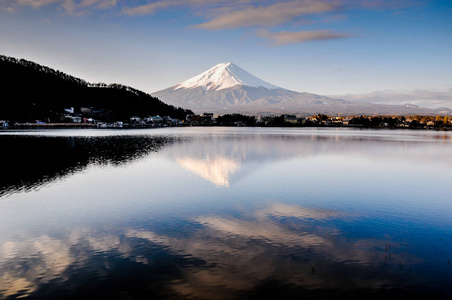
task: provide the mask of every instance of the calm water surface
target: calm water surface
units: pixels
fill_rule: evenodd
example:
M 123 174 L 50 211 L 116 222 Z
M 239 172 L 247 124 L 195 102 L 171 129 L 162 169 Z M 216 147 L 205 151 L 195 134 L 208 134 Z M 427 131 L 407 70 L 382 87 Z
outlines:
M 451 299 L 452 289 L 452 132 L 330 129 L 217 128 L 178 128 L 139 130 L 64 130 L 0 131 L 1 176 L 0 189 L 0 300 L 27 297 L 43 299 L 178 299 L 347 298 L 357 299 L 409 297 Z

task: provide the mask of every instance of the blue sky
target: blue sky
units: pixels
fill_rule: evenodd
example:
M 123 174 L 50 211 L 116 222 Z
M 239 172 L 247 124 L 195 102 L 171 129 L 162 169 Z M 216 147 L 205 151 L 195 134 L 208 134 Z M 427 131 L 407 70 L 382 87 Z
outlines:
M 221 62 L 233 62 L 258 77 L 271 83 L 288 89 L 326 95 L 358 94 L 372 96 L 376 92 L 418 95 L 421 91 L 425 100 L 434 101 L 436 92 L 442 92 L 443 102 L 452 104 L 452 1 L 404 0 L 301 0 L 297 1 L 207 0 L 126 1 L 122 0 L 0 0 L 0 53 L 37 62 L 92 82 L 123 83 L 150 93 L 174 85 L 200 73 Z

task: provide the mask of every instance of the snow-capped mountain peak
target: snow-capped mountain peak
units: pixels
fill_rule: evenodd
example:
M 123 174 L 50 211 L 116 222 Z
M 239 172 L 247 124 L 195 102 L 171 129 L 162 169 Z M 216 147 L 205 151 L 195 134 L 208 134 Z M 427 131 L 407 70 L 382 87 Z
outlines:
M 229 63 L 221 63 L 206 71 L 181 83 L 175 87 L 175 90 L 183 88 L 191 88 L 202 87 L 205 91 L 214 90 L 220 90 L 236 86 L 240 86 L 263 87 L 269 89 L 283 89 L 274 85 L 273 85 L 258 78 L 232 63 L 228 62 Z
M 202 73 L 177 85 L 151 94 L 172 106 L 188 108 L 197 113 L 209 112 L 220 115 L 238 113 L 255 115 L 271 115 L 292 114 L 305 116 L 314 114 L 345 115 L 371 114 L 388 115 L 398 114 L 402 115 L 421 114 L 427 115 L 448 114 L 445 110 L 431 110 L 418 107 L 395 106 L 378 104 L 352 102 L 304 92 L 297 92 L 275 86 L 256 77 L 232 63 L 221 63 Z

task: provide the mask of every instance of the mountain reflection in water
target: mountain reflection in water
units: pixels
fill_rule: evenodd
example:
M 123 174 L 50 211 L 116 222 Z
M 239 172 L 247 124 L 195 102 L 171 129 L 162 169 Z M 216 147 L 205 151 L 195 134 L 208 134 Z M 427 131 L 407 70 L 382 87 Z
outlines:
M 3 182 L 0 197 L 0 299 L 24 297 L 45 298 L 180 299 L 295 298 L 341 297 L 346 298 L 372 298 L 409 296 L 413 298 L 432 297 L 447 298 L 451 296 L 452 270 L 448 260 L 452 259 L 450 180 L 452 173 L 452 141 L 450 132 L 443 138 L 429 132 L 343 131 L 255 129 L 177 129 L 119 131 L 121 135 L 104 135 L 90 131 L 54 131 L 61 134 L 0 134 L 0 140 L 12 146 L 2 158 L 20 162 L 21 170 L 8 169 L 10 176 Z M 38 148 L 32 159 L 21 150 Z M 66 159 L 55 157 L 63 152 Z M 434 180 L 425 173 L 435 174 Z
M 405 141 L 393 140 L 391 136 L 378 136 L 371 138 L 364 136 L 322 136 L 310 135 L 306 136 L 275 135 L 222 136 L 215 136 L 205 137 L 173 144 L 164 152 L 185 169 L 213 183 L 218 187 L 229 187 L 235 179 L 239 180 L 248 173 L 257 172 L 264 165 L 274 164 L 279 161 L 297 158 L 307 158 L 313 156 L 322 156 L 335 155 L 357 157 L 398 162 L 403 161 L 416 164 L 423 163 L 427 164 L 436 163 L 446 164 L 452 167 L 452 157 L 449 152 L 450 148 L 443 148 L 436 145 L 425 145 L 425 140 L 408 139 Z M 449 146 L 452 140 L 445 139 Z M 432 151 L 425 151 L 426 147 Z M 437 135 L 433 138 L 439 139 Z

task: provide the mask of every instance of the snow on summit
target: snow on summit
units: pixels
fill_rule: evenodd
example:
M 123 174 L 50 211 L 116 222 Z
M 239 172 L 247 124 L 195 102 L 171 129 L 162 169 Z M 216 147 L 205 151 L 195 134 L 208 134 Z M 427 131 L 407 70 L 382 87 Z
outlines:
M 187 80 L 176 86 L 175 90 L 183 88 L 191 88 L 202 87 L 205 91 L 214 90 L 220 90 L 236 86 L 240 86 L 263 87 L 269 89 L 281 89 L 281 88 L 264 81 L 256 77 L 234 64 L 229 62 L 230 63 L 221 63 L 206 71 L 198 75 Z

